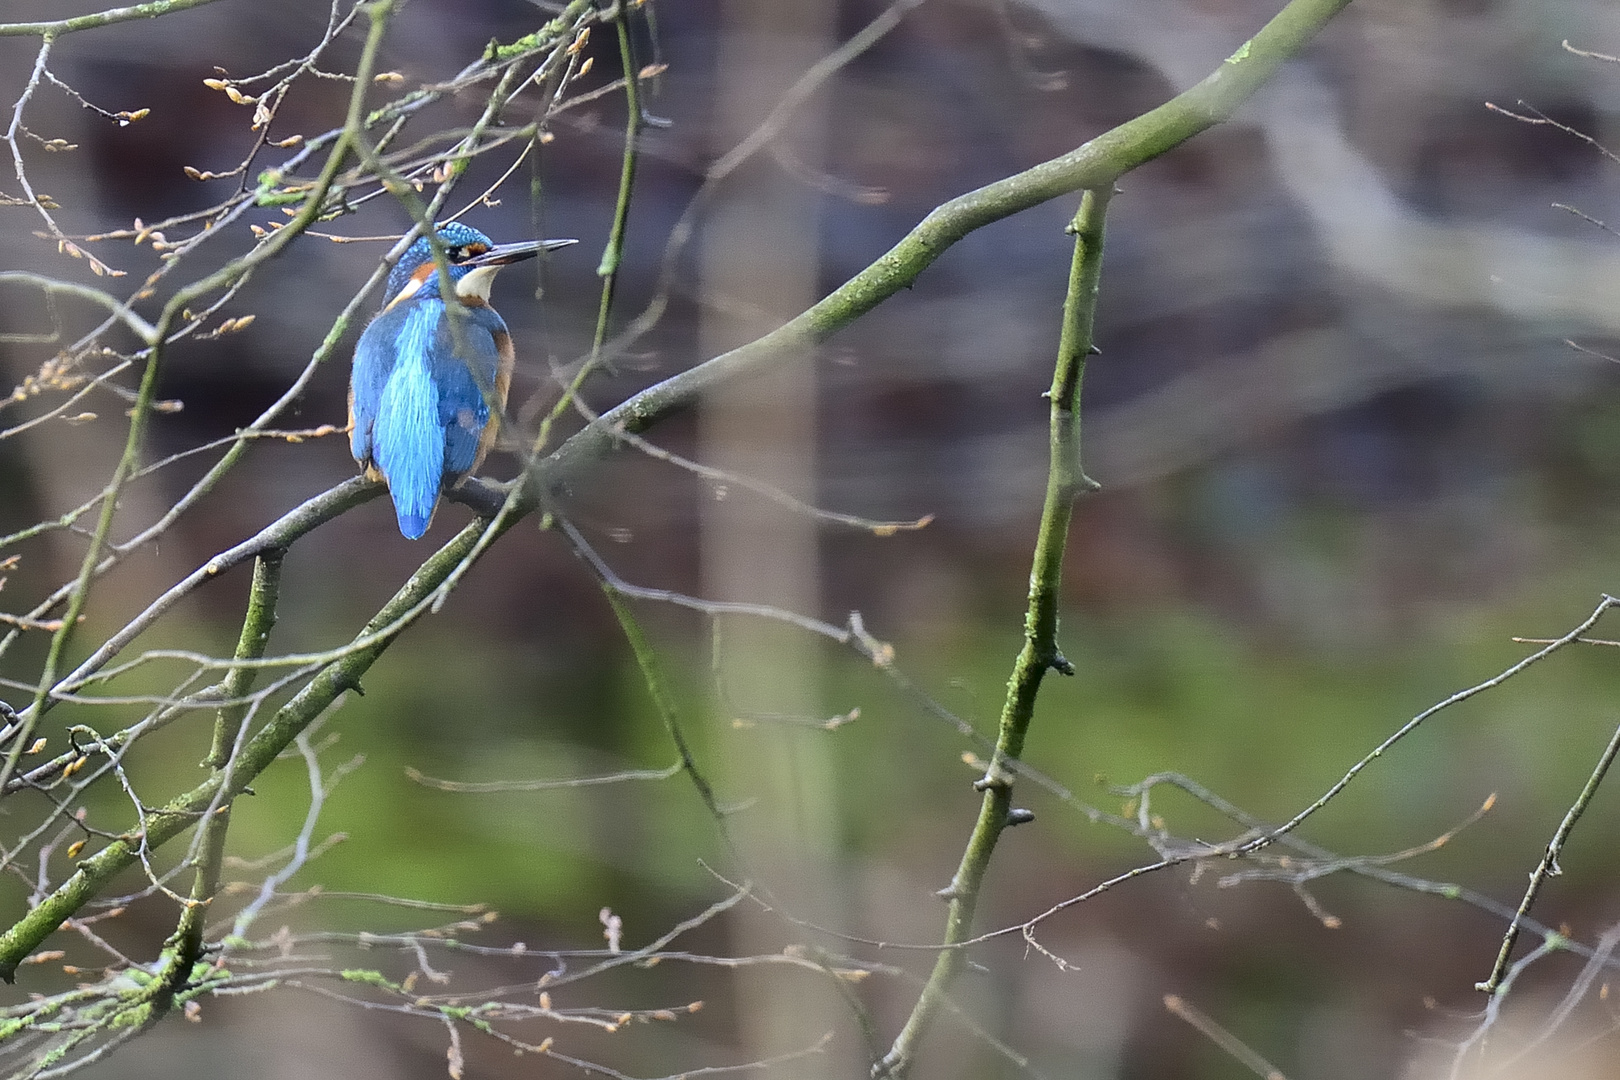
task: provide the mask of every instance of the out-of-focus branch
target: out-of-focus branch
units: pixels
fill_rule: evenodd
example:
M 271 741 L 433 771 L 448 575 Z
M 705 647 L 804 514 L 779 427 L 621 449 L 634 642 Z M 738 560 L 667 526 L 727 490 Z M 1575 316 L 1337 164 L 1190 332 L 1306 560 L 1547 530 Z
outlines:
M 640 79 L 625 4 L 617 7 L 616 29 L 624 80 L 627 119 L 619 189 L 609 236 L 597 271 L 603 282 L 597 322 L 593 337 L 591 362 L 581 368 L 580 379 L 584 377 L 598 360 L 606 336 L 623 250 L 625 234 L 639 155 L 639 138 L 644 119 L 640 95 Z
M 607 579 L 601 578 L 601 588 L 616 617 L 637 661 L 646 687 L 680 758 L 682 769 L 686 771 L 710 815 L 723 827 L 724 817 L 711 784 L 699 768 L 683 730 L 675 705 L 655 656 L 639 624 L 622 597 Z
M 54 278 L 26 271 L 0 271 L 0 282 L 15 282 L 38 287 L 43 293 L 72 295 L 106 308 L 115 319 L 122 322 L 146 344 L 153 344 L 156 339 L 156 329 L 131 309 L 128 301 L 121 301 L 106 291 L 79 283 Z

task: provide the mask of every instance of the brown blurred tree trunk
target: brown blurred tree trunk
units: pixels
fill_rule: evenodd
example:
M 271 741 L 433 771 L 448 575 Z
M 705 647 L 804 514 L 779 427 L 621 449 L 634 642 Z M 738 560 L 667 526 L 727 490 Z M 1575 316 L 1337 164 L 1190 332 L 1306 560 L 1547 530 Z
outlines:
M 818 192 L 763 153 L 727 181 L 727 197 L 708 224 L 700 257 L 703 286 L 702 355 L 717 355 L 771 331 L 818 300 Z M 828 857 L 836 849 L 836 798 L 830 747 L 822 732 L 796 724 L 766 723 L 733 733 L 723 791 L 733 798 L 759 798 L 750 810 L 731 819 L 733 834 L 753 870 L 793 897 L 806 916 L 840 922 L 841 891 Z M 726 471 L 757 477 L 808 501 L 815 499 L 817 376 L 813 361 L 780 365 L 761 377 L 736 381 L 708 395 L 702 409 L 700 458 Z M 783 4 L 762 0 L 730 0 L 724 5 L 717 71 L 713 154 L 724 154 L 755 128 L 788 85 L 834 46 L 835 0 Z M 740 491 L 709 502 L 702 523 L 703 592 L 716 599 L 761 601 L 812 614 L 819 610 L 820 569 L 815 522 Z M 718 668 L 723 689 L 715 703 L 722 728 L 749 711 L 809 718 L 822 712 L 815 642 L 786 628 L 756 623 L 723 627 Z M 748 1010 L 745 1055 L 758 1058 L 811 1042 L 841 1023 L 829 994 L 822 1008 L 781 992 L 763 992 L 753 999 L 766 1007 Z M 777 140 L 793 157 L 813 170 L 824 154 L 825 111 L 814 100 L 799 110 Z M 780 951 L 782 935 L 773 915 L 745 917 L 736 948 L 747 954 Z M 841 1075 L 860 1074 L 866 1063 L 850 1061 L 828 1070 Z M 777 977 L 744 973 L 743 982 Z

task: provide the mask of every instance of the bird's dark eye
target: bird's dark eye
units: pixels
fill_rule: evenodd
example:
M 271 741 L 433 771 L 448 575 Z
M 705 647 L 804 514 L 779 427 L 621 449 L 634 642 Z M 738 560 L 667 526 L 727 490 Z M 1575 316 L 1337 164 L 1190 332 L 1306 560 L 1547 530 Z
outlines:
M 463 246 L 458 245 L 446 248 L 446 256 L 448 261 L 453 264 L 458 264 L 464 261 L 467 256 L 467 249 Z

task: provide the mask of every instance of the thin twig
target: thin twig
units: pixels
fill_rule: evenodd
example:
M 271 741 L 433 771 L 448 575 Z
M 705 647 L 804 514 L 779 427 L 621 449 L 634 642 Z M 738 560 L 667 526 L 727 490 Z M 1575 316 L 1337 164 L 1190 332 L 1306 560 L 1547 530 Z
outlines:
M 1606 594 L 1590 615 L 1571 631 L 1493 677 L 1457 693 L 1419 713 L 1362 758 L 1320 797 L 1282 825 L 1256 838 L 1240 849 L 1240 854 L 1255 851 L 1271 843 L 1279 836 L 1291 831 L 1337 796 L 1365 768 L 1433 715 L 1502 684 L 1533 665 L 1572 643 L 1579 641 L 1619 601 Z
M 1574 827 L 1591 801 L 1620 749 L 1620 727 L 1617 727 L 1579 794 L 1550 839 L 1542 858 L 1531 875 L 1529 884 L 1513 919 L 1506 930 L 1498 955 L 1488 978 L 1476 985 L 1476 989 L 1489 994 L 1495 994 L 1501 986 L 1511 952 L 1519 934 L 1520 925 L 1548 878 L 1562 873 L 1558 858 Z

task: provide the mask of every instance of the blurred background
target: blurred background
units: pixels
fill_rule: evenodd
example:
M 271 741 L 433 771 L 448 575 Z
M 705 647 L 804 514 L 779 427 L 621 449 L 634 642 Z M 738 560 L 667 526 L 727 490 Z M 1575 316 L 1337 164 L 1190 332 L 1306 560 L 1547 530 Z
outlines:
M 1561 46 L 1620 54 L 1620 9 L 1599 0 L 1358 0 L 1229 123 L 1125 177 L 1114 200 L 1084 409 L 1086 469 L 1103 487 L 1079 506 L 1068 550 L 1061 643 L 1078 674 L 1046 683 L 1027 761 L 1103 810 L 1135 812 L 1108 787 L 1178 770 L 1264 820 L 1285 820 L 1418 711 L 1501 670 L 1582 620 L 1613 586 L 1620 531 L 1620 243 L 1610 230 L 1620 165 L 1599 150 L 1620 124 L 1620 67 Z M 823 948 L 904 969 L 858 985 L 884 1047 L 904 1020 L 933 954 L 873 948 L 786 919 L 886 942 L 937 942 L 947 884 L 978 809 L 972 743 L 851 650 L 784 627 L 639 604 L 697 755 L 727 814 L 727 842 L 687 779 L 470 795 L 413 783 L 406 770 L 459 781 L 554 779 L 669 766 L 672 745 L 595 580 L 558 535 L 525 524 L 492 549 L 441 612 L 416 625 L 327 723 L 332 764 L 365 755 L 325 804 L 318 833 L 347 836 L 288 886 L 498 907 L 478 941 L 598 949 L 607 907 L 636 948 L 754 879 L 779 909 L 744 903 L 692 933 L 692 951 L 739 956 Z M 932 524 L 886 537 L 820 522 L 738 488 L 626 451 L 576 484 L 560 508 L 630 583 L 777 605 L 840 624 L 855 610 L 916 687 L 990 736 L 1019 638 L 1046 465 L 1046 406 L 1076 200 L 1063 198 L 967 236 L 902 293 L 786 371 L 742 383 L 647 433 L 656 444 L 846 514 Z M 677 267 L 665 317 L 583 392 L 596 410 L 779 324 L 878 257 L 939 202 L 1074 148 L 1202 79 L 1280 7 L 1271 0 L 925 0 L 797 109 L 771 146 L 718 184 Z M 1293 1078 L 1439 1076 L 1475 1014 L 1504 923 L 1468 904 L 1341 875 L 1312 883 L 1314 907 L 1281 882 L 1222 883 L 1220 867 L 1152 874 L 1060 915 L 1039 932 L 1067 970 L 1007 939 L 982 948 L 914 1076 L 1021 1075 L 975 1025 L 1049 1077 L 1249 1076 L 1161 1003 L 1169 993 L 1196 1005 Z M 29 177 L 74 235 L 211 206 L 230 188 L 182 171 L 230 169 L 251 145 L 248 114 L 202 80 L 265 69 L 320 40 L 324 3 L 222 3 L 60 40 L 52 70 L 101 108 L 152 112 L 121 128 L 46 85 L 27 106 L 27 130 L 77 147 L 59 153 L 22 139 Z M 1308 839 L 1351 857 L 1425 845 L 1498 796 L 1484 819 L 1399 869 L 1513 904 L 1614 727 L 1620 672 L 1604 648 L 1570 651 L 1427 723 L 1307 825 Z M 638 29 L 654 125 L 645 131 L 614 329 L 651 299 L 670 231 L 717 160 L 755 128 L 798 77 L 885 10 L 870 0 L 657 2 Z M 512 403 L 530 420 L 558 396 L 554 370 L 588 353 L 623 147 L 624 101 L 615 92 L 561 113 L 535 158 L 464 220 L 496 238 L 580 237 L 543 267 L 508 270 L 494 293 L 521 357 Z M 580 984 L 568 1003 L 614 1010 L 705 1003 L 701 1013 L 608 1035 L 534 1026 L 562 1052 L 642 1077 L 754 1061 L 832 1041 L 772 1075 L 864 1076 L 868 1052 L 839 992 L 814 971 L 660 966 Z M 258 316 L 246 331 L 175 350 L 159 393 L 185 407 L 153 421 L 151 459 L 232 434 L 283 393 L 388 245 L 304 238 L 257 275 L 223 314 Z M 287 992 L 203 1003 L 200 1027 L 173 1020 L 93 1075 L 443 1076 L 444 1028 Z M 355 471 L 339 436 L 260 446 L 171 532 L 99 585 L 81 643 L 109 632 L 201 562 Z M 423 543 L 405 542 L 379 499 L 316 531 L 290 552 L 275 652 L 330 648 L 348 639 L 468 512 L 450 504 Z M 1024 784 L 1017 797 L 1036 819 L 1002 838 L 977 924 L 1001 928 L 1155 857 L 1148 845 Z M 61 514 L 100 490 L 124 444 L 122 407 L 109 397 L 92 423 L 49 423 L 0 442 L 0 535 Z M 379 63 L 412 86 L 451 77 L 494 39 L 511 42 L 551 15 L 522 0 L 413 0 L 395 17 Z M 1600 791 L 1535 914 L 1587 943 L 1620 917 L 1614 791 Z M 0 287 L 3 382 L 21 385 L 58 347 L 26 336 L 91 326 L 92 312 Z M 303 764 L 289 761 L 238 808 L 232 852 L 254 858 L 289 843 L 310 804 Z M 247 586 L 241 571 L 190 601 L 146 642 L 228 651 Z M 83 539 L 57 534 L 19 545 L 0 606 L 22 612 L 78 569 Z M 1593 1005 L 1526 1075 L 1617 1075 L 1607 1005 Z M 0 266 L 93 282 L 85 263 L 61 256 L 29 207 L 0 208 Z M 150 740 L 136 759 L 156 797 L 197 783 L 202 721 Z M 143 479 L 123 498 L 118 536 L 156 519 L 210 464 L 203 454 Z M 328 896 L 282 915 L 296 930 L 418 926 L 393 908 Z M 300 83 L 271 134 L 316 133 L 341 121 L 346 83 Z M 536 980 L 553 960 L 446 959 L 456 990 Z M 468 1037 L 468 1076 L 575 1075 L 577 1071 Z M 1527 972 L 1516 999 L 1530 1026 L 1571 984 L 1581 960 L 1555 957 Z M 347 361 L 324 365 L 289 424 L 343 424 Z M 1176 835 L 1219 841 L 1237 830 L 1191 799 L 1156 792 L 1152 809 Z M 329 228 L 346 236 L 400 236 L 410 219 L 379 199 Z M 10 103 L 28 79 L 37 39 L 0 38 L 0 85 Z M 93 249 L 136 281 L 156 263 L 150 248 L 108 243 Z M 25 634 L 0 675 L 32 685 L 45 639 Z M 586 90 L 618 76 L 612 32 L 597 32 Z M 151 955 L 173 914 L 119 928 L 136 955 Z M 472 121 L 479 99 L 429 109 L 422 130 Z M 31 0 L 6 18 L 58 19 L 88 4 Z M 512 163 L 495 154 L 473 163 L 467 199 Z M 326 62 L 351 71 L 364 31 L 349 31 Z M 379 950 L 361 960 L 402 979 L 415 960 Z M 41 966 L 7 994 L 72 984 Z M 64 707 L 50 724 L 95 721 Z

